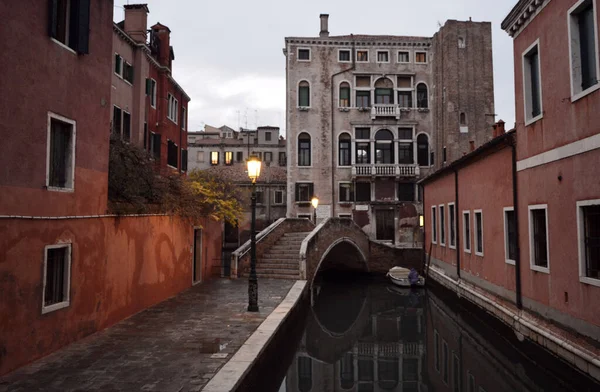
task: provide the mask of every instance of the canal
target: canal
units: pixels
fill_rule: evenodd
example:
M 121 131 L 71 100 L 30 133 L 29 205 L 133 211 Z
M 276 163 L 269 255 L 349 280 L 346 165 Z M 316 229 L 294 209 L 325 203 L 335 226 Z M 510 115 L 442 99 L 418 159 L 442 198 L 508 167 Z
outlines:
M 333 279 L 325 277 L 315 284 L 311 306 L 304 321 L 304 330 L 286 347 L 281 347 L 281 355 L 268 378 L 277 377 L 276 383 L 271 378 L 270 387 L 251 389 L 256 391 L 305 392 L 353 391 L 362 392 L 393 391 L 460 391 L 473 392 L 518 391 L 600 391 L 600 385 L 530 341 L 520 342 L 508 327 L 465 301 L 459 301 L 454 294 L 434 286 L 427 289 L 414 290 L 397 288 L 386 281 L 356 278 L 348 279 Z

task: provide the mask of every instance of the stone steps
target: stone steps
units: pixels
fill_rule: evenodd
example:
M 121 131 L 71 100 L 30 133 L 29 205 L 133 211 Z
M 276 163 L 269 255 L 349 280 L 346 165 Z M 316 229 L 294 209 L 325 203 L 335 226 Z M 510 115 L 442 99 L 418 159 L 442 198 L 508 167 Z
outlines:
M 293 269 L 298 270 L 298 264 L 297 260 L 295 263 L 293 260 L 289 261 L 266 262 L 268 261 L 266 259 L 263 263 L 262 261 L 257 264 L 257 268 L 266 269 L 275 269 L 279 268 L 284 269 Z
M 289 261 L 297 261 L 299 256 L 299 252 L 294 253 L 296 254 L 290 255 L 271 254 L 269 253 L 264 255 L 262 259 L 264 260 L 268 260 Z
M 285 233 L 264 255 L 257 263 L 256 268 L 257 278 L 287 279 L 292 279 L 296 280 L 300 278 L 299 263 L 299 253 L 302 242 L 309 233 Z M 242 277 L 248 277 L 250 273 L 243 273 Z
M 276 274 L 262 273 L 257 273 L 257 276 L 260 280 L 260 278 L 273 279 L 279 279 L 298 280 L 299 278 L 299 273 L 290 274 L 274 273 Z M 241 276 L 248 279 L 249 274 L 245 273 Z M 259 283 L 259 291 L 260 289 L 260 281 Z

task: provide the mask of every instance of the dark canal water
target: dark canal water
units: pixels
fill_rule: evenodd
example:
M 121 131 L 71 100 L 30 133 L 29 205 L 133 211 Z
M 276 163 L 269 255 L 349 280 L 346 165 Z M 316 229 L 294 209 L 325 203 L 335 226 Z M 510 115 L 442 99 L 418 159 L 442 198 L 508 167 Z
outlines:
M 350 281 L 323 279 L 316 289 L 312 307 L 308 310 L 303 333 L 288 345 L 288 355 L 282 354 L 279 372 L 274 367 L 271 377 L 278 377 L 277 382 L 259 390 L 268 391 L 282 379 L 280 387 L 274 391 L 287 392 L 353 391 L 358 392 L 401 391 L 407 392 L 426 391 L 450 391 L 483 392 L 508 391 L 600 391 L 600 385 L 533 343 L 518 341 L 510 329 L 471 305 L 457 300 L 455 295 L 439 288 L 415 290 L 397 288 L 386 281 L 354 279 Z M 290 355 L 295 346 L 295 354 Z

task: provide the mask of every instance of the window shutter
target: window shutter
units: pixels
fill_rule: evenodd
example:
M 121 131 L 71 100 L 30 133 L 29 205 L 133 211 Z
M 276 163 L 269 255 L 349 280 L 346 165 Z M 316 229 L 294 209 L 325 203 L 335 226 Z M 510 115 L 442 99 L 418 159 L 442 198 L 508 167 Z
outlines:
M 58 3 L 57 5 L 58 0 L 49 0 L 48 3 L 48 25 L 49 33 L 50 37 L 56 38 L 57 34 L 57 13 Z
M 309 202 L 314 196 L 314 187 L 313 183 L 310 183 L 309 186 Z
M 146 84 L 145 93 L 147 96 L 151 94 L 151 79 L 147 78 L 146 79 Z
M 85 54 L 89 53 L 89 35 L 90 13 L 90 0 L 71 0 L 74 1 L 71 11 L 71 33 L 70 46 L 76 51 L 81 54 Z
M 184 149 L 182 149 L 181 152 L 181 161 L 182 159 L 181 165 L 182 171 L 187 171 L 187 165 L 188 155 L 188 151 Z
M 295 185 L 295 201 L 299 201 L 299 185 L 297 182 Z

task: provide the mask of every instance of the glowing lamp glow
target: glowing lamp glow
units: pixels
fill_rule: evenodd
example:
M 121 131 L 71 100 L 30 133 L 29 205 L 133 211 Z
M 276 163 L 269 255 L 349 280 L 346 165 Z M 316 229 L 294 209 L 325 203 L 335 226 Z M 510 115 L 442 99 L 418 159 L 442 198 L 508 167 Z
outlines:
M 319 203 L 319 199 L 317 197 L 313 197 L 311 201 L 312 206 L 316 209 L 317 208 Z
M 424 226 L 424 217 L 423 215 L 419 215 L 419 226 L 422 227 Z
M 260 159 L 256 156 L 253 155 L 248 158 L 247 163 L 248 175 L 252 182 L 253 183 L 255 183 L 258 178 L 260 174 L 261 167 L 261 163 Z

